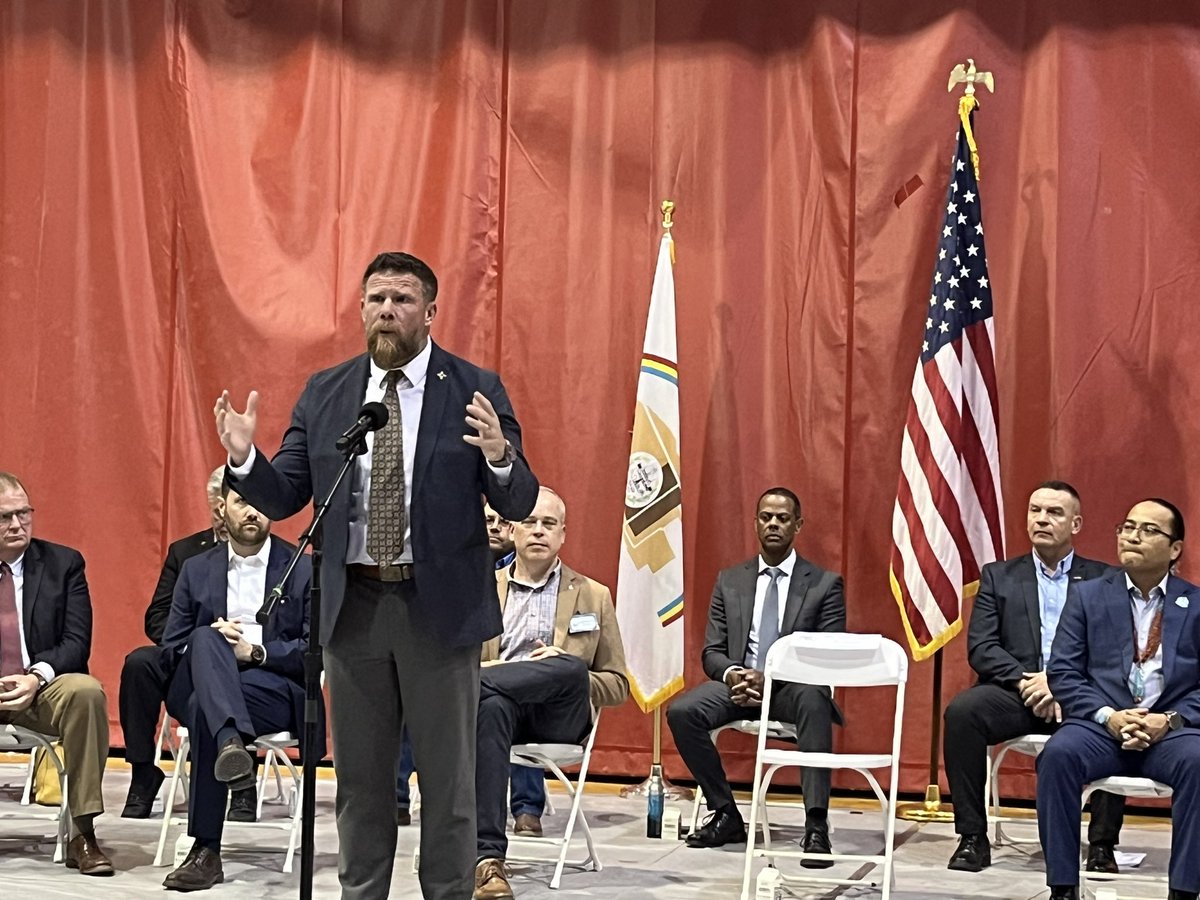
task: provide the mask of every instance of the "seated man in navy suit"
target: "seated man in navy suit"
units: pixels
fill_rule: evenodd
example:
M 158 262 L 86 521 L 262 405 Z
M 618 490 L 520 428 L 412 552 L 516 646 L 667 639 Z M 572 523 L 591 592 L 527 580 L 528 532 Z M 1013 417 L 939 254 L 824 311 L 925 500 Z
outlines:
M 1137 503 L 1116 530 L 1120 570 L 1098 579 L 1070 586 L 1048 664 L 1049 687 L 1063 709 L 1064 721 L 1037 760 L 1038 823 L 1052 900 L 1075 900 L 1078 896 L 1080 797 L 1085 784 L 1110 776 L 1143 776 L 1173 788 L 1173 846 L 1169 871 L 1170 900 L 1195 900 L 1200 890 L 1200 588 L 1171 573 L 1182 552 L 1185 528 L 1182 514 L 1170 501 L 1154 498 Z
M 767 650 L 777 637 L 794 632 L 845 632 L 846 618 L 842 576 L 817 566 L 795 553 L 793 543 L 803 523 L 799 498 L 785 487 L 769 488 L 759 499 L 755 518 L 760 554 L 719 573 L 710 606 L 702 663 L 709 680 L 670 705 L 666 717 L 681 756 L 704 793 L 711 815 L 704 825 L 686 838 L 688 847 L 714 847 L 747 841 L 747 832 L 709 731 L 734 721 L 759 718 L 765 677 L 763 671 Z M 800 750 L 828 753 L 832 748 L 832 725 L 843 720 L 827 686 L 780 683 L 773 694 L 770 718 L 796 725 Z M 806 813 L 804 853 L 831 854 L 827 815 L 830 790 L 830 769 L 804 768 L 801 775 Z M 810 857 L 800 863 L 807 868 L 828 868 L 834 861 Z
M 284 586 L 284 595 L 266 626 L 256 626 L 254 619 L 266 596 L 282 576 L 294 547 L 270 536 L 271 522 L 225 483 L 222 512 L 230 541 L 187 560 L 181 570 L 164 636 L 165 665 L 174 673 L 167 694 L 168 711 L 189 728 L 192 758 L 188 834 L 196 840 L 185 861 L 164 880 L 165 888 L 186 891 L 207 889 L 224 880 L 220 852 L 227 792 L 249 789 L 254 783 L 255 761 L 245 746 L 257 735 L 286 731 L 297 733 L 303 725 L 303 659 L 309 632 L 309 597 L 312 572 L 310 559 L 302 557 Z
M 161 646 L 176 584 L 183 562 L 228 539 L 223 517 L 221 488 L 224 472 L 223 465 L 212 472 L 206 484 L 206 494 L 211 516 L 209 527 L 170 543 L 157 585 L 145 614 L 145 632 L 152 644 L 134 649 L 126 656 L 120 678 L 119 701 L 120 721 L 125 743 L 125 757 L 132 769 L 129 790 L 121 816 L 125 818 L 148 818 L 165 776 L 158 766 L 155 753 L 156 735 L 169 675 L 165 668 Z M 256 809 L 256 792 L 252 789 L 235 795 L 231 800 L 229 818 L 238 821 L 254 821 Z

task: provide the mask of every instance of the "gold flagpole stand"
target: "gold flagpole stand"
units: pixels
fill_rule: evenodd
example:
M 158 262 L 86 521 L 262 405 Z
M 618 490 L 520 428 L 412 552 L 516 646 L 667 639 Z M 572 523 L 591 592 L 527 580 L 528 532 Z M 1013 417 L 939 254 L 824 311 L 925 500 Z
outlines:
M 650 775 L 641 783 L 626 786 L 619 792 L 623 798 L 634 797 L 644 797 L 648 794 L 649 786 L 653 777 L 658 774 L 662 779 L 665 800 L 693 800 L 694 792 L 690 789 L 671 784 L 662 774 L 661 747 L 662 709 L 661 705 L 653 711 L 653 755 Z
M 930 774 L 925 799 L 922 804 L 904 804 L 897 807 L 897 818 L 921 822 L 952 822 L 955 816 L 949 805 L 941 803 L 939 781 L 939 747 L 941 736 L 941 694 L 943 651 L 939 648 L 934 655 L 934 663 L 932 699 L 932 729 L 930 755 Z

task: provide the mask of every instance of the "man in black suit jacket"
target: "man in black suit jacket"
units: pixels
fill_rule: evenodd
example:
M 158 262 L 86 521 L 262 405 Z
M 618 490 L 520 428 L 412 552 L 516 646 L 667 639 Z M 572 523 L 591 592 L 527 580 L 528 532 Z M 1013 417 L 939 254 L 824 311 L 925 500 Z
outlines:
M 223 465 L 212 472 L 206 486 L 206 494 L 212 518 L 210 527 L 174 542 L 169 546 L 152 599 L 145 613 L 145 633 L 153 645 L 135 648 L 126 656 L 120 677 L 119 700 L 120 721 L 125 743 L 125 756 L 132 769 L 129 791 L 121 816 L 127 818 L 146 818 L 150 815 L 154 799 L 165 777 L 155 758 L 155 739 L 161 706 L 164 702 L 169 674 L 163 664 L 161 646 L 175 586 L 183 562 L 227 539 L 226 529 L 221 513 L 221 492 L 224 470 Z M 247 797 L 243 795 L 231 805 L 231 812 L 246 809 Z M 250 798 L 250 809 L 254 809 L 254 801 Z
M 979 682 L 956 696 L 945 708 L 944 759 L 960 842 L 948 865 L 949 869 L 976 872 L 991 864 L 984 795 L 989 747 L 1028 733 L 1051 733 L 1062 720 L 1062 712 L 1047 684 L 1046 665 L 1069 585 L 1103 576 L 1111 567 L 1074 554 L 1073 537 L 1083 527 L 1078 492 L 1065 481 L 1046 481 L 1033 491 L 1029 501 L 1026 526 L 1034 552 L 984 566 L 968 627 L 968 658 Z M 1114 849 L 1122 822 L 1123 797 L 1098 792 L 1093 796 L 1088 869 L 1116 872 Z
M 68 844 L 65 863 L 86 875 L 112 875 L 114 866 L 98 845 L 93 822 L 103 810 L 102 780 L 109 744 L 107 702 L 101 683 L 87 674 L 92 634 L 92 611 L 83 557 L 74 549 L 33 538 L 33 511 L 23 484 L 13 475 L 0 471 L 0 724 L 11 723 L 61 738 L 68 775 L 68 801 L 78 835 Z
M 335 445 L 340 433 L 354 423 L 364 402 L 382 401 L 389 410 L 388 424 L 367 438 L 367 449 L 333 498 L 323 525 L 322 639 L 333 713 L 334 759 L 338 782 L 339 878 L 345 900 L 388 896 L 397 832 L 379 824 L 395 821 L 394 788 L 402 720 L 408 726 L 422 789 L 422 845 L 420 879 L 425 898 L 464 898 L 472 893 L 475 862 L 475 732 L 479 690 L 479 646 L 502 629 L 480 495 L 507 520 L 523 520 L 536 502 L 537 482 L 521 452 L 520 429 L 500 379 L 433 344 L 428 334 L 437 309 L 437 279 L 425 263 L 405 253 L 384 253 L 374 259 L 363 276 L 361 310 L 369 352 L 310 377 L 279 450 L 270 462 L 253 447 L 258 394 L 251 392 L 244 414 L 234 411 L 225 392 L 213 409 L 234 486 L 274 520 L 288 517 L 329 492 L 342 458 Z
M 755 519 L 760 555 L 719 573 L 711 602 L 702 661 L 710 681 L 687 693 L 668 708 L 667 720 L 681 756 L 703 791 L 713 816 L 686 839 L 689 847 L 713 847 L 746 841 L 748 835 L 709 731 L 736 720 L 759 717 L 764 679 L 762 666 L 772 640 L 793 632 L 845 632 L 846 623 L 842 576 L 823 569 L 796 554 L 792 544 L 803 522 L 799 499 L 787 488 L 769 488 L 759 499 Z M 832 724 L 843 720 L 827 686 L 779 683 L 774 690 L 770 717 L 796 725 L 798 746 L 804 751 L 825 752 L 832 750 Z M 805 853 L 831 853 L 827 815 L 830 787 L 830 770 L 805 768 L 801 777 L 806 810 Z M 802 866 L 827 868 L 833 860 L 803 859 Z
M 177 583 L 163 642 L 164 664 L 172 674 L 167 699 L 169 712 L 189 729 L 192 757 L 188 834 L 196 839 L 187 859 L 163 881 L 166 888 L 187 891 L 207 889 L 224 880 L 220 854 L 227 790 L 245 790 L 254 783 L 255 764 L 245 745 L 259 735 L 287 731 L 298 734 L 304 718 L 303 657 L 308 643 L 311 561 L 302 556 L 284 586 L 284 594 L 266 625 L 259 628 L 254 619 L 264 600 L 282 576 L 296 547 L 270 535 L 271 522 L 228 486 L 224 486 L 222 512 L 230 544 L 220 544 L 184 563 Z

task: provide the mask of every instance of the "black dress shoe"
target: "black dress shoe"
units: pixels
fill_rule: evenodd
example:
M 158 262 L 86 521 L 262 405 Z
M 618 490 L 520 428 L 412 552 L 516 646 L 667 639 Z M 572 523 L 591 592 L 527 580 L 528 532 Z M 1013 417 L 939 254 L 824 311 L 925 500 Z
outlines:
M 221 747 L 214 764 L 214 776 L 217 780 L 226 784 L 233 791 L 246 790 L 256 784 L 254 759 L 246 749 L 241 737 L 235 737 L 227 740 Z
M 206 847 L 195 844 L 183 863 L 165 878 L 163 885 L 166 889 L 186 892 L 210 889 L 215 885 L 223 882 L 223 870 L 220 855 Z
M 155 766 L 149 781 L 144 784 L 131 782 L 124 807 L 120 817 L 127 818 L 144 819 L 150 816 L 154 801 L 165 778 L 165 774 Z
M 747 839 L 747 831 L 744 823 L 736 809 L 715 811 L 702 826 L 687 836 L 686 845 L 690 847 L 718 847 L 730 843 L 745 843 Z
M 1079 900 L 1078 887 L 1074 885 L 1066 886 L 1051 886 L 1050 900 Z
M 227 821 L 236 822 L 257 822 L 257 791 L 255 787 L 250 789 L 233 791 L 230 798 L 229 808 L 227 814 Z
M 823 826 L 807 826 L 801 847 L 805 853 L 831 854 L 832 850 L 828 832 L 828 825 Z M 800 865 L 805 868 L 822 869 L 834 866 L 834 859 L 820 859 L 806 858 L 801 860 Z
M 991 865 L 990 848 L 990 841 L 985 833 L 962 835 L 958 846 L 946 867 L 951 870 L 974 872 L 978 872 Z
M 1113 845 L 1094 843 L 1089 845 L 1086 866 L 1086 871 L 1117 874 L 1119 870 L 1115 857 Z
M 1168 900 L 1198 900 L 1200 896 L 1197 892 L 1184 891 L 1173 888 L 1169 890 Z

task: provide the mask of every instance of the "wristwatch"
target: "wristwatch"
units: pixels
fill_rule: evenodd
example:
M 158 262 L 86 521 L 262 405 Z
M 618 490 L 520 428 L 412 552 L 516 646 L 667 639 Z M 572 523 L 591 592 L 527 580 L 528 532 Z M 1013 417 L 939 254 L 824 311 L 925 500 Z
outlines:
M 45 688 L 49 682 L 45 675 L 40 670 L 32 668 L 26 669 L 26 674 L 32 674 L 38 679 L 38 689 L 39 691 Z
M 1168 729 L 1172 731 L 1176 731 L 1186 726 L 1186 724 L 1181 714 L 1176 711 L 1172 710 L 1165 713 L 1167 721 Z
M 264 646 L 259 645 L 253 645 L 251 651 L 251 663 L 255 666 L 260 666 L 265 663 L 266 655 Z
M 488 460 L 488 463 L 495 468 L 502 468 L 505 466 L 512 465 L 516 459 L 516 453 L 515 449 L 510 441 L 506 439 L 505 444 L 505 449 L 504 454 L 501 459 L 496 461 Z

